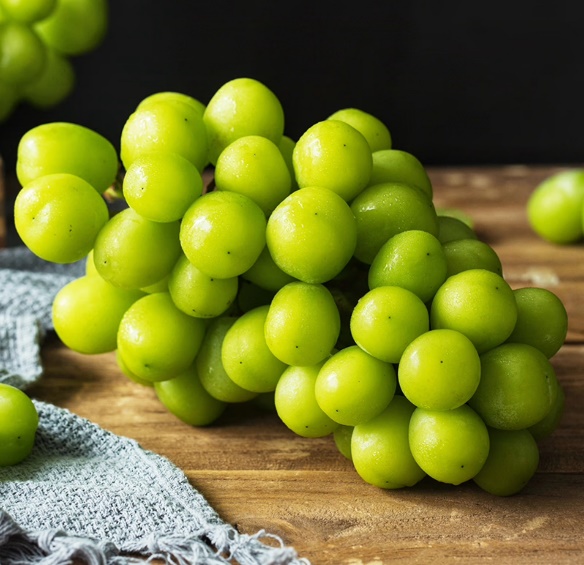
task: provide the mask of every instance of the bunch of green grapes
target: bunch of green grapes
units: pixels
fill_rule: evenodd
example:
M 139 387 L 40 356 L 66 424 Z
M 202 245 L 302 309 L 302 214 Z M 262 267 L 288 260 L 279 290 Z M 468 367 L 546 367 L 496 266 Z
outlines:
M 108 0 L 0 0 L 0 122 L 6 120 L 21 101 L 43 109 L 55 106 L 70 94 L 75 85 L 75 71 L 69 59 L 94 50 L 102 41 L 107 30 L 108 20 Z
M 127 206 L 113 214 L 102 196 L 116 180 L 118 158 L 110 143 L 97 133 L 73 124 L 44 124 L 27 133 L 20 144 L 17 170 L 23 187 L 15 202 L 15 224 L 24 243 L 42 258 L 57 262 L 86 261 L 86 274 L 60 290 L 53 304 L 53 327 L 66 346 L 86 354 L 114 352 L 122 373 L 142 386 L 151 386 L 166 409 L 192 426 L 210 425 L 233 403 L 270 401 L 282 423 L 302 437 L 330 437 L 363 480 L 383 489 L 410 487 L 426 477 L 456 485 L 471 480 L 490 493 L 507 496 L 524 488 L 539 464 L 538 441 L 555 431 L 563 412 L 564 394 L 550 361 L 567 336 L 567 313 L 560 299 L 546 288 L 510 288 L 495 249 L 479 239 L 465 214 L 446 213 L 435 208 L 431 180 L 416 156 L 394 147 L 387 124 L 357 107 L 341 109 L 309 127 L 296 141 L 285 135 L 284 111 L 278 98 L 264 83 L 239 77 L 222 85 L 206 104 L 184 93 L 158 92 L 139 102 L 121 130 L 120 159 L 124 170 L 117 191 Z

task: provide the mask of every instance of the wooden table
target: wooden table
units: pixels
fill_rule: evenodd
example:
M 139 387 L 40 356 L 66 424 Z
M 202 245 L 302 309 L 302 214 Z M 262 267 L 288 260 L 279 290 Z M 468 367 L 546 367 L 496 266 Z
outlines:
M 124 377 L 117 368 L 113 354 L 82 356 L 66 349 L 54 338 L 49 338 L 42 349 L 46 375 L 30 393 L 39 398 L 67 408 L 113 432 L 139 440 L 142 446 L 167 457 L 184 471 L 193 485 L 203 494 L 224 519 L 248 534 L 263 529 L 279 535 L 315 565 L 387 565 L 391 563 L 510 563 L 551 564 L 584 563 L 584 244 L 561 247 L 546 243 L 533 234 L 526 221 L 525 206 L 529 194 L 540 180 L 563 167 L 505 167 L 430 169 L 437 206 L 458 208 L 473 216 L 479 237 L 493 246 L 503 262 L 504 275 L 512 287 L 536 286 L 549 288 L 561 298 L 569 313 L 569 334 L 565 345 L 552 361 L 566 393 L 566 413 L 558 430 L 541 444 L 541 462 L 537 474 L 520 494 L 506 498 L 492 497 L 471 483 L 456 487 L 425 480 L 411 489 L 384 491 L 362 482 L 348 461 L 338 453 L 331 438 L 304 439 L 293 434 L 271 412 L 257 412 L 247 407 L 234 407 L 214 425 L 200 429 L 190 428 L 165 411 L 150 388 L 138 386 Z

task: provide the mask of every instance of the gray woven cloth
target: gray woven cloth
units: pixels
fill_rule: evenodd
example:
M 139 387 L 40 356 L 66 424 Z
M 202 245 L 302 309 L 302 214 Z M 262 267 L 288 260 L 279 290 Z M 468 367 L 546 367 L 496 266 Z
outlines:
M 33 398 L 39 414 L 39 426 L 32 454 L 16 466 L 0 468 L 0 565 L 56 565 L 78 563 L 93 565 L 127 565 L 157 558 L 170 565 L 216 565 L 223 564 L 260 565 L 310 565 L 278 537 L 262 530 L 253 535 L 244 535 L 222 520 L 201 494 L 191 485 L 182 471 L 165 458 L 144 449 L 134 440 L 113 434 L 67 410 Z M 50 312 L 53 298 L 63 285 L 83 273 L 84 264 L 61 266 L 46 263 L 36 258 L 25 247 L 0 250 L 0 381 L 24 389 L 42 377 L 40 350 L 45 333 L 52 329 Z

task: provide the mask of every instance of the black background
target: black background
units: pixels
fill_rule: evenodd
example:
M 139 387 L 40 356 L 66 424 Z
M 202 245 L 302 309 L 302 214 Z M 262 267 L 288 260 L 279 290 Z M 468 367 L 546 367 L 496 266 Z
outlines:
M 287 134 L 297 139 L 307 127 L 344 107 L 357 107 L 376 115 L 390 127 L 395 147 L 414 153 L 425 165 L 584 163 L 584 11 L 578 1 L 562 2 L 424 2 L 420 1 L 298 2 L 159 0 L 110 0 L 110 31 L 98 50 L 73 60 L 78 75 L 75 92 L 57 108 L 42 112 L 23 105 L 0 128 L 0 148 L 9 169 L 13 166 L 18 140 L 30 128 L 39 123 L 59 120 L 72 121 L 96 129 L 119 147 L 119 138 L 124 122 L 141 99 L 155 91 L 172 90 L 188 93 L 205 103 L 224 82 L 243 75 L 261 80 L 277 94 L 285 109 Z

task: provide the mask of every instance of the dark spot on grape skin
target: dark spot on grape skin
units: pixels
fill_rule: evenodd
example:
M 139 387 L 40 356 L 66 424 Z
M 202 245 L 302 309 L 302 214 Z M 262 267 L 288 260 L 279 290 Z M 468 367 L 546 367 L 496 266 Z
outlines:
M 227 251 L 227 254 L 230 255 L 230 251 Z

